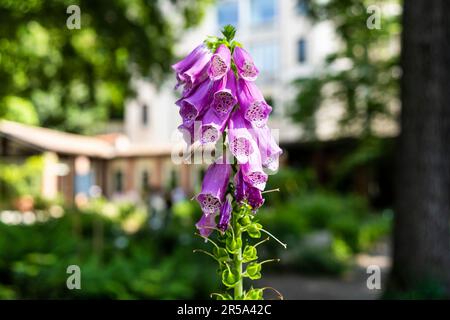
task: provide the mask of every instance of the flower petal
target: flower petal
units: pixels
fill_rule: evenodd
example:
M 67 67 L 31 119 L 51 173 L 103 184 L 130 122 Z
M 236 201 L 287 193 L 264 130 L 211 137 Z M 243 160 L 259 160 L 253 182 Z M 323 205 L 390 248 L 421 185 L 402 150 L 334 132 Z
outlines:
M 228 118 L 229 117 L 220 118 L 213 109 L 208 109 L 202 119 L 201 133 L 201 137 L 200 141 L 202 144 L 213 143 L 217 142 L 221 136 L 225 128 Z
M 178 62 L 172 65 L 172 69 L 178 74 L 182 74 L 183 73 L 190 68 L 200 59 L 205 55 L 207 56 L 211 56 L 210 50 L 203 44 L 200 44 L 184 58 Z
M 228 141 L 231 153 L 236 157 L 238 163 L 247 163 L 249 155 L 253 152 L 253 144 L 252 142 L 253 138 L 249 130 L 251 127 L 249 123 L 245 120 L 241 110 L 239 109 L 234 111 L 230 119 L 228 129 Z
M 195 225 L 198 230 L 200 235 L 204 237 L 208 237 L 216 227 L 216 223 L 215 220 L 217 216 L 217 213 L 204 213 L 199 221 Z
M 282 149 L 278 145 L 275 140 L 272 134 L 270 129 L 266 126 L 265 126 L 261 128 L 256 128 L 251 131 L 254 138 L 257 142 L 258 147 L 260 152 L 262 163 L 263 168 L 267 169 L 271 173 L 277 172 L 279 165 L 279 157 L 282 153 Z
M 234 178 L 235 188 L 235 198 L 238 203 L 240 203 L 245 200 L 251 206 L 254 211 L 258 209 L 264 203 L 264 199 L 263 199 L 261 190 L 251 186 L 244 180 L 243 173 L 240 167 Z
M 238 84 L 238 99 L 244 113 L 245 119 L 250 122 L 253 126 L 258 127 L 264 126 L 267 122 L 268 117 L 272 109 L 265 101 L 263 95 L 257 87 L 253 82 L 248 82 L 242 79 L 239 79 Z
M 225 76 L 230 69 L 231 57 L 231 53 L 229 49 L 225 44 L 221 44 L 216 50 L 211 59 L 208 70 L 208 74 L 211 80 L 218 80 Z
M 247 51 L 240 47 L 235 47 L 233 54 L 234 61 L 236 65 L 238 72 L 239 76 L 243 79 L 247 81 L 255 81 L 259 73 L 258 69 L 255 65 L 253 59 Z
M 253 187 L 249 187 L 251 188 L 248 188 L 247 199 L 248 204 L 252 207 L 253 211 L 255 211 L 260 208 L 263 204 L 265 200 L 264 199 L 262 196 L 262 194 L 261 190 L 258 189 Z
M 178 82 L 177 87 L 182 84 L 186 85 L 185 86 L 183 92 L 183 96 L 189 95 L 194 88 L 203 81 L 208 78 L 207 72 L 210 62 L 212 54 L 205 46 L 200 48 L 191 56 L 187 57 L 178 63 L 171 67 L 177 70 L 177 78 Z
M 227 199 L 223 204 L 220 210 L 220 217 L 219 222 L 217 226 L 220 230 L 225 231 L 228 229 L 229 224 L 231 217 L 232 207 L 230 198 L 227 198 Z
M 267 174 L 263 171 L 260 154 L 255 142 L 253 140 L 254 147 L 248 158 L 248 162 L 240 165 L 240 167 L 242 170 L 244 181 L 248 183 L 251 186 L 256 188 L 260 190 L 264 190 L 268 178 Z
M 239 168 L 238 172 L 236 173 L 234 178 L 235 190 L 235 198 L 238 203 L 239 203 L 246 199 L 247 197 L 247 185 L 243 178 L 242 170 Z
M 225 77 L 220 80 L 215 83 L 217 83 L 214 87 L 214 93 L 212 101 L 211 106 L 215 111 L 219 117 L 226 117 L 237 103 L 236 90 L 236 79 L 234 74 L 232 70 L 230 69 Z
M 180 110 L 179 112 L 182 118 L 184 126 L 190 126 L 198 116 L 203 109 L 208 106 L 211 100 L 210 87 L 211 89 L 211 83 L 208 79 L 196 87 L 188 97 L 178 100 L 176 104 L 180 106 Z
M 204 213 L 212 213 L 218 210 L 222 205 L 227 188 L 229 179 L 231 172 L 231 166 L 228 164 L 223 164 L 222 161 L 218 160 L 211 165 L 206 171 L 202 185 L 202 189 L 200 193 L 197 197 L 199 203 Z

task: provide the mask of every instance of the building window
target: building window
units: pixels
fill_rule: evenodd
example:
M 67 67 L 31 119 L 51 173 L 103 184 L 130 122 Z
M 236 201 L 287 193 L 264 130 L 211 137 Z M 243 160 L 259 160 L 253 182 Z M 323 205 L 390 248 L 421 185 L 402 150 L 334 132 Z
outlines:
M 148 106 L 144 104 L 142 107 L 142 124 L 145 126 L 147 126 L 148 122 Z
M 94 177 L 92 172 L 88 172 L 87 174 L 81 174 L 83 175 L 76 174 L 75 177 L 75 193 L 78 194 L 82 193 L 86 195 L 88 195 L 90 189 L 93 184 L 94 180 Z
M 300 39 L 298 42 L 298 50 L 297 55 L 299 64 L 300 63 L 305 63 L 307 58 L 306 53 L 306 40 L 304 39 Z
M 265 23 L 269 23 L 273 21 L 276 14 L 276 0 L 251 0 L 251 21 L 253 25 L 257 25 Z
M 123 175 L 122 171 L 119 170 L 115 172 L 114 179 L 114 188 L 115 192 L 120 193 L 123 191 Z
M 222 27 L 228 24 L 230 24 L 234 26 L 237 26 L 238 22 L 238 1 L 234 0 L 230 0 L 226 1 L 219 1 L 218 5 L 217 6 L 217 17 L 219 26 Z
M 177 171 L 173 169 L 170 172 L 170 176 L 169 187 L 172 191 L 174 189 L 178 186 L 178 182 Z
M 296 10 L 298 14 L 303 15 L 307 15 L 308 13 L 309 8 L 308 4 L 308 0 L 297 0 L 296 5 Z
M 149 188 L 149 174 L 147 170 L 146 170 L 142 172 L 141 181 L 141 187 L 143 191 L 147 191 Z
M 252 44 L 249 48 L 249 50 L 253 57 L 256 65 L 260 71 L 260 75 L 261 79 L 268 78 L 273 78 L 275 74 L 278 69 L 278 45 L 274 42 L 269 42 L 265 43 Z

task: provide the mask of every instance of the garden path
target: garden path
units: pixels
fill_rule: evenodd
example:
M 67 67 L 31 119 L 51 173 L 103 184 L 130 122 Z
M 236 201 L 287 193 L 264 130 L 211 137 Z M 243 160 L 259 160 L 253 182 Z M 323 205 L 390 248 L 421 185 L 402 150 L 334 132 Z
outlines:
M 387 241 L 383 241 L 375 246 L 374 249 L 367 253 L 357 255 L 354 260 L 354 264 L 350 271 L 340 278 L 327 277 L 321 276 L 311 276 L 292 273 L 280 274 L 266 274 L 258 285 L 262 287 L 267 286 L 274 287 L 282 293 L 285 299 L 293 300 L 297 299 L 302 300 L 352 300 L 356 299 L 363 300 L 370 300 L 377 299 L 381 296 L 385 282 L 388 276 L 391 262 L 390 259 L 390 247 Z M 372 273 L 368 274 L 366 268 L 371 265 L 376 265 L 380 267 L 381 273 L 381 289 L 368 289 L 367 284 L 367 279 Z

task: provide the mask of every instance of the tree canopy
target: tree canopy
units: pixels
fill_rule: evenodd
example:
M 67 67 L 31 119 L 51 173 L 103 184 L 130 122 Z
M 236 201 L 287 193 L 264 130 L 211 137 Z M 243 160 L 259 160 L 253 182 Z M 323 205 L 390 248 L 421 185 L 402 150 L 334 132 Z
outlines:
M 207 0 L 173 0 L 169 1 L 137 0 L 103 0 L 99 1 L 77 0 L 26 0 L 22 1 L 0 0 L 0 117 L 36 124 L 31 106 L 35 109 L 39 123 L 44 126 L 75 132 L 92 133 L 101 121 L 122 116 L 124 99 L 130 94 L 129 82 L 132 76 L 144 77 L 157 84 L 161 82 L 173 59 L 174 53 L 172 48 L 180 34 L 179 30 L 193 26 L 201 20 Z M 81 29 L 69 29 L 65 24 L 71 14 L 66 11 L 70 5 L 78 5 L 81 12 Z
M 372 135 L 373 123 L 378 116 L 396 120 L 397 114 L 393 105 L 398 99 L 398 81 L 400 74 L 398 54 L 400 25 L 399 17 L 401 12 L 397 0 L 380 0 L 376 1 L 358 0 L 332 0 L 328 1 L 308 0 L 309 15 L 316 21 L 331 21 L 340 43 L 338 50 L 327 57 L 324 67 L 319 70 L 311 77 L 298 79 L 296 83 L 299 89 L 293 109 L 293 118 L 302 124 L 307 138 L 314 138 L 316 133 L 316 115 L 326 99 L 331 99 L 334 104 L 337 100 L 344 108 L 344 113 L 340 120 L 341 132 L 344 136 L 354 129 L 355 124 L 359 125 L 361 135 L 368 136 Z M 372 14 L 374 19 L 380 18 L 379 25 L 372 26 Z

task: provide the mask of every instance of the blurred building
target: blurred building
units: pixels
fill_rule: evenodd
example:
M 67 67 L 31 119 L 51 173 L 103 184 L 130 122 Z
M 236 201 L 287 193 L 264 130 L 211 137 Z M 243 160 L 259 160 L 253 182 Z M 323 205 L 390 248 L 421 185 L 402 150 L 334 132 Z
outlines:
M 148 193 L 152 191 L 162 192 L 178 186 L 187 194 L 192 193 L 194 184 L 190 177 L 191 169 L 186 165 L 174 165 L 171 160 L 171 146 L 166 144 L 148 143 L 142 141 L 130 139 L 126 134 L 116 133 L 94 136 L 86 136 L 74 134 L 2 120 L 0 124 L 0 160 L 5 163 L 22 164 L 29 157 L 35 155 L 42 155 L 44 164 L 41 172 L 35 174 L 41 177 L 41 194 L 46 198 L 54 198 L 60 194 L 69 202 L 78 201 L 83 202 L 89 198 L 102 195 L 112 199 L 119 200 L 140 201 Z
M 29 155 L 39 153 L 45 154 L 46 164 L 43 176 L 43 194 L 50 198 L 61 192 L 69 200 L 75 199 L 77 195 L 88 196 L 99 192 L 110 198 L 140 199 L 147 190 L 167 190 L 180 185 L 186 194 L 192 193 L 201 180 L 201 166 L 176 165 L 171 160 L 171 151 L 179 136 L 176 129 L 181 120 L 174 102 L 179 98 L 174 89 L 175 77 L 168 77 L 167 81 L 156 85 L 136 78 L 132 84 L 136 93 L 135 97 L 126 101 L 123 130 L 108 130 L 108 134 L 92 137 L 88 137 L 6 122 L 0 124 L 1 153 L 2 159 L 17 162 Z M 183 31 L 183 38 L 175 49 L 177 54 L 182 57 L 204 40 L 207 35 L 219 35 L 223 25 L 231 24 L 237 27 L 236 38 L 250 51 L 261 73 L 257 81 L 267 101 L 274 109 L 270 120 L 272 128 L 279 129 L 280 145 L 291 145 L 298 142 L 301 137 L 301 127 L 292 123 L 288 114 L 291 101 L 297 92 L 293 85 L 295 79 L 306 77 L 320 69 L 326 55 L 334 51 L 337 45 L 332 26 L 328 23 L 312 24 L 307 17 L 308 0 L 219 0 L 208 8 L 203 22 L 196 28 Z M 336 121 L 324 119 L 322 132 L 333 132 Z
M 32 127 L 10 122 L 0 123 L 1 155 L 6 161 L 19 163 L 31 154 L 44 154 L 45 162 L 42 187 L 43 196 L 52 197 L 62 193 L 68 201 L 100 193 L 110 198 L 137 200 L 148 190 L 169 190 L 176 186 L 181 186 L 185 193 L 190 194 L 201 180 L 201 166 L 176 165 L 171 160 L 171 153 L 177 134 L 177 127 L 181 120 L 174 102 L 178 98 L 173 89 L 175 84 L 175 77 L 170 77 L 165 83 L 156 85 L 136 78 L 133 84 L 137 96 L 126 102 L 123 132 L 115 132 L 93 137 L 80 136 L 43 128 Z M 219 35 L 223 26 L 230 23 L 239 29 L 236 37 L 251 52 L 260 71 L 260 75 L 257 81 L 268 102 L 273 107 L 272 128 L 280 128 L 280 143 L 297 141 L 301 134 L 299 127 L 292 125 L 287 115 L 289 104 L 296 92 L 292 86 L 292 81 L 300 77 L 306 77 L 320 67 L 325 56 L 333 50 L 332 27 L 326 24 L 312 25 L 306 16 L 308 10 L 307 1 L 291 0 L 222 0 L 209 7 L 202 23 L 193 30 L 183 30 L 184 35 L 176 50 L 180 57 L 186 54 L 205 39 L 206 35 Z

